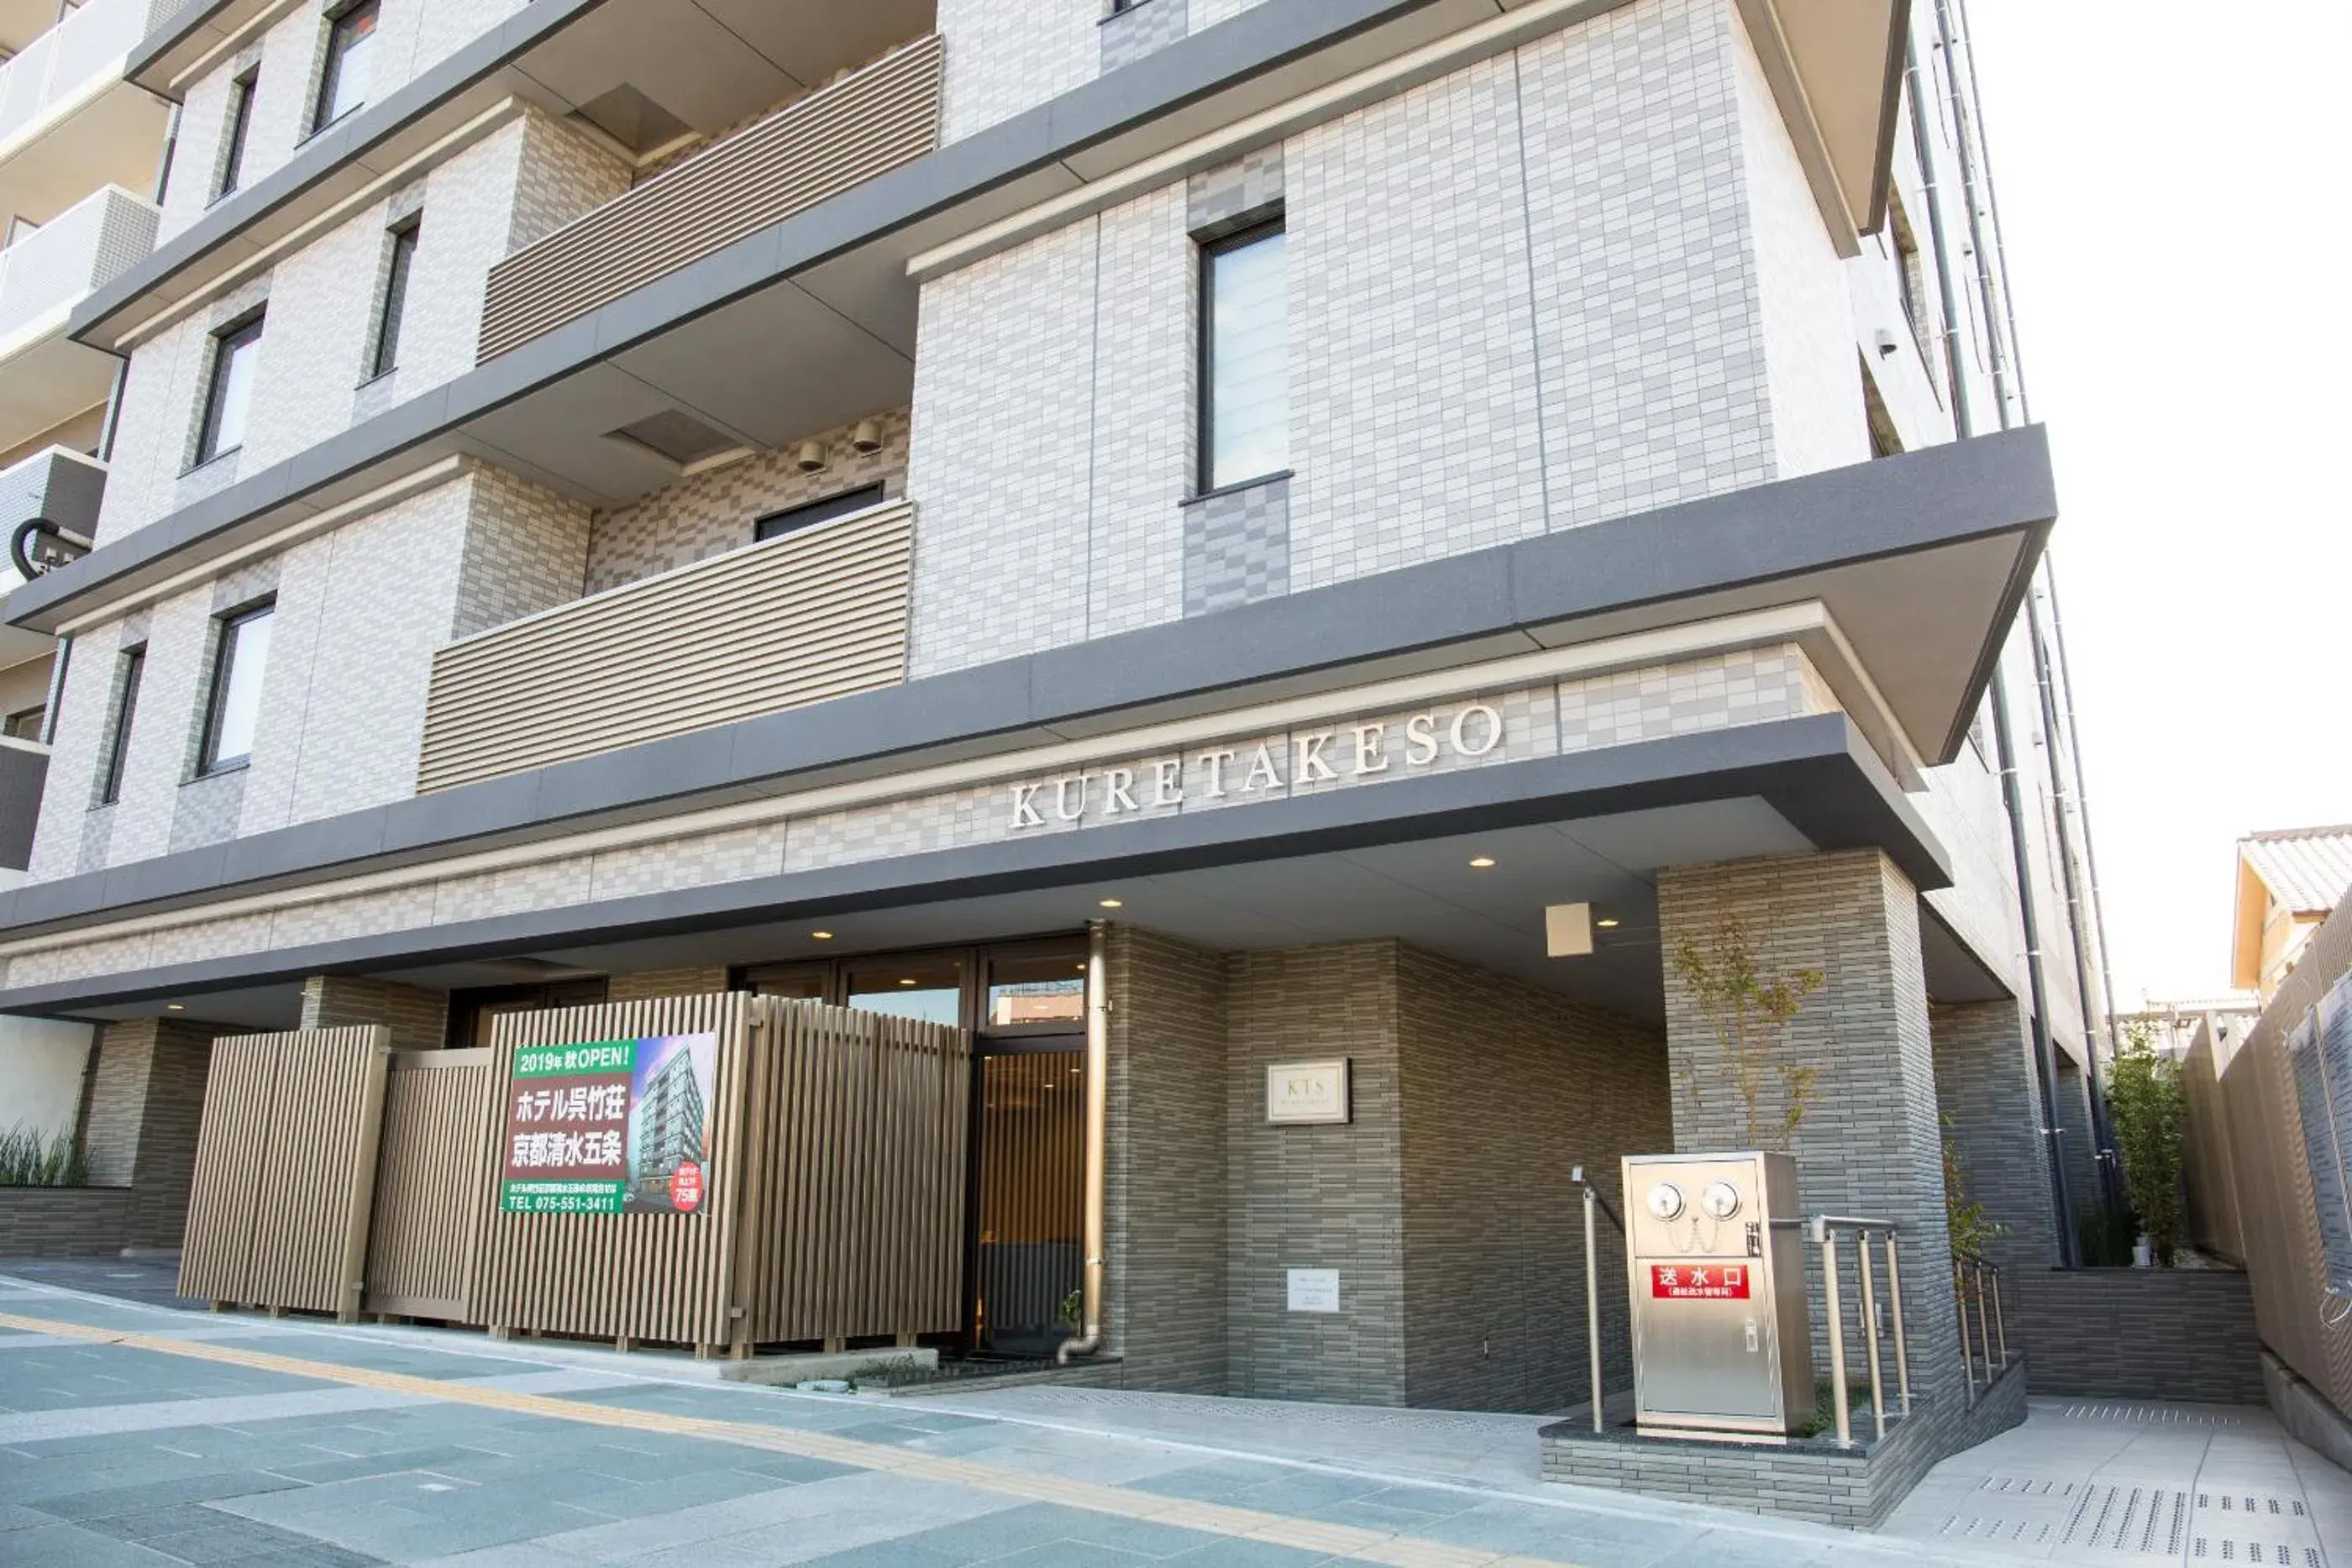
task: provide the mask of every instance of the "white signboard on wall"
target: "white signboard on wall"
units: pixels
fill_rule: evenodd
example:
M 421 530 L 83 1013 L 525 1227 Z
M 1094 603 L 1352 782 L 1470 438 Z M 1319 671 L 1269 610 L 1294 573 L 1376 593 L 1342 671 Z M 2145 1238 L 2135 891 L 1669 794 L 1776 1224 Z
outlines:
M 1339 1272 L 1335 1270 L 1309 1269 L 1292 1269 L 1287 1270 L 1287 1310 L 1296 1312 L 1337 1313 L 1339 1310 Z
M 1349 1061 L 1347 1058 L 1305 1061 L 1277 1062 L 1266 1068 L 1265 1121 L 1274 1124 L 1343 1124 L 1350 1121 Z

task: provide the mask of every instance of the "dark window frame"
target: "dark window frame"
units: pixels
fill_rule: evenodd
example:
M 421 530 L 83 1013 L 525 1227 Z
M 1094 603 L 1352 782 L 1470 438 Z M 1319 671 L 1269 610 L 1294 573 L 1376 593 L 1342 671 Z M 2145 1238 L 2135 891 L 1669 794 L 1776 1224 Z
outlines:
M 398 368 L 398 358 L 409 290 L 421 235 L 421 213 L 410 215 L 389 228 L 390 252 L 384 296 L 377 311 L 373 347 L 369 360 L 371 382 L 390 374 Z
M 194 466 L 201 466 L 243 447 L 244 431 L 239 429 L 235 444 L 222 445 L 222 425 L 227 388 L 236 352 L 248 348 L 257 352 L 266 324 L 266 312 L 257 311 L 213 333 L 212 361 L 206 373 L 205 392 Z
M 313 111 L 310 134 L 315 136 L 364 106 L 368 100 L 364 97 L 340 113 L 332 112 L 351 53 L 362 44 L 373 42 L 381 24 L 380 0 L 359 0 L 329 16 L 325 57 Z M 363 35 L 357 34 L 357 24 L 362 16 L 368 19 L 368 31 Z
M 224 156 L 214 200 L 218 201 L 235 193 L 241 186 L 243 163 L 247 152 L 260 70 L 257 65 L 232 79 L 224 144 Z
M 97 805 L 112 805 L 120 800 L 148 650 L 144 643 L 120 651 L 118 657 L 121 671 L 110 719 L 104 768 L 100 777 Z
M 1195 349 L 1198 369 L 1196 390 L 1194 498 L 1272 480 L 1291 472 L 1286 463 L 1265 473 L 1221 483 L 1216 479 L 1215 402 L 1216 277 L 1218 259 L 1275 237 L 1287 238 L 1286 213 L 1276 210 L 1231 231 L 1197 242 L 1199 307 Z
M 754 542 L 765 542 L 887 503 L 887 483 L 878 481 L 767 514 L 756 518 L 753 525 Z
M 227 757 L 217 753 L 235 664 L 234 655 L 242 629 L 262 619 L 274 616 L 278 602 L 274 594 L 215 616 L 212 665 L 194 777 L 200 779 L 237 770 L 250 765 L 251 750 Z

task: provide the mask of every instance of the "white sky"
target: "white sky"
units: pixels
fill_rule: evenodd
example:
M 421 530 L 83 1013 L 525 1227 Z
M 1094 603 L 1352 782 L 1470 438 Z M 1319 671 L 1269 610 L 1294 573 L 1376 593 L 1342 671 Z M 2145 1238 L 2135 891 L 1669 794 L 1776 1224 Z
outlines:
M 2240 26 L 2186 0 L 1970 0 L 1976 54 L 2033 418 L 2050 425 L 2063 514 L 2054 545 L 2118 1004 L 2226 989 L 2235 838 L 2252 830 L 2352 821 L 2352 726 L 2344 722 L 2344 648 L 2352 626 L 2352 555 L 2337 463 L 2352 451 L 2352 401 L 2343 389 L 2352 342 L 2339 277 L 2352 11 L 2331 0 L 2302 0 Z

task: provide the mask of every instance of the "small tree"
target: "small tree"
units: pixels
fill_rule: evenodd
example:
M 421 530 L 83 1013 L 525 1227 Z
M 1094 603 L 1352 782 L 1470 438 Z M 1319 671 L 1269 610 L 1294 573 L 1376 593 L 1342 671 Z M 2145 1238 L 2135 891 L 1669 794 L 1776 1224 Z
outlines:
M 2156 1263 L 2170 1268 L 2182 1222 L 2181 1175 L 2187 1099 L 2175 1061 L 2153 1050 L 2153 1030 L 2142 1019 L 2126 1025 L 2126 1044 L 2112 1063 L 2108 1103 L 2129 1199 L 2144 1231 L 2150 1237 Z
M 1673 968 L 1706 1017 L 1722 1051 L 1733 1087 L 1744 1107 L 1748 1147 L 1785 1151 L 1806 1115 L 1817 1086 L 1818 1068 L 1788 1060 L 1781 1051 L 1789 1028 L 1811 995 L 1826 982 L 1822 971 L 1800 967 L 1774 977 L 1761 974 L 1742 925 L 1734 918 L 1719 925 L 1707 949 L 1686 935 L 1676 942 Z M 1766 1141 L 1765 1089 L 1776 1079 L 1781 1089 L 1781 1112 L 1773 1141 Z M 1685 1079 L 1695 1100 L 1701 1098 L 1696 1070 L 1688 1069 Z

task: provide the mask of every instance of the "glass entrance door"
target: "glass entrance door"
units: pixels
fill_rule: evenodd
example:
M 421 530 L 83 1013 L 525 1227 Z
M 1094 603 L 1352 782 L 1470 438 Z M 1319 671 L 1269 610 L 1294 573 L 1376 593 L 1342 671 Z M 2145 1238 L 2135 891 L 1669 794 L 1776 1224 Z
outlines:
M 1080 1039 L 1025 1040 L 1017 1048 L 982 1056 L 977 1115 L 978 1155 L 973 1320 L 975 1346 L 982 1352 L 1009 1355 L 1049 1355 L 1074 1330 L 1083 1255 L 1084 1056 Z

